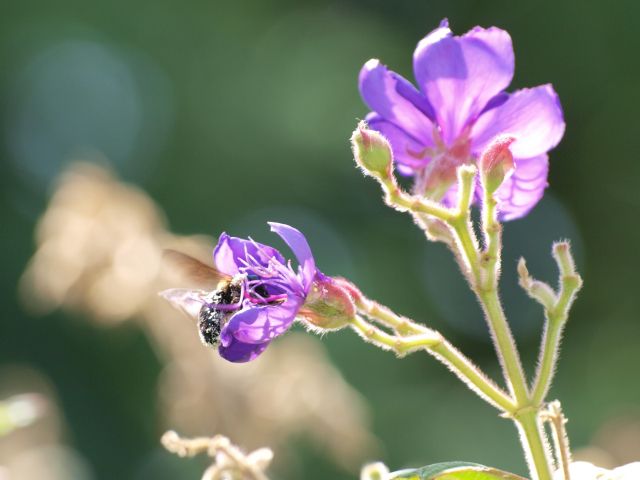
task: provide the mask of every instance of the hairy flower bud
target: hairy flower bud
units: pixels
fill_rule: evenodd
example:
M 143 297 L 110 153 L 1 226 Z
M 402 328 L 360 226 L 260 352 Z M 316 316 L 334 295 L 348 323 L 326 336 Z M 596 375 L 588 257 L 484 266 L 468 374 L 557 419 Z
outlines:
M 501 186 L 505 179 L 509 177 L 516 167 L 509 147 L 515 141 L 515 137 L 503 136 L 496 138 L 483 152 L 479 161 L 479 167 L 483 186 L 487 193 L 491 195 Z
M 308 325 L 323 330 L 337 330 L 343 328 L 351 322 L 355 315 L 356 310 L 351 296 L 349 291 L 338 282 L 329 277 L 315 280 L 305 302 L 298 314 Z
M 385 137 L 376 131 L 368 129 L 366 122 L 361 121 L 351 137 L 352 146 L 354 157 L 357 163 L 363 170 L 367 174 L 382 180 L 390 178 L 392 174 L 392 168 L 393 156 L 390 144 Z

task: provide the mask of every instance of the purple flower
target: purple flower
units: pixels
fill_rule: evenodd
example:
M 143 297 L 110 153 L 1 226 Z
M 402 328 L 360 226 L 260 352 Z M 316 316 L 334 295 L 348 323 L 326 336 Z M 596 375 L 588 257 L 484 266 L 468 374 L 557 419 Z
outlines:
M 376 59 L 369 60 L 362 68 L 359 78 L 359 90 L 366 104 L 373 110 L 366 119 L 370 127 L 383 133 L 392 145 L 397 169 L 401 174 L 415 176 L 414 191 L 443 201 L 447 205 L 454 205 L 456 197 L 455 172 L 459 165 L 476 161 L 481 153 L 497 135 L 512 135 L 516 140 L 511 147 L 516 169 L 496 193 L 502 221 L 523 217 L 541 198 L 547 185 L 548 161 L 547 152 L 558 144 L 563 135 L 565 126 L 559 99 L 550 84 L 509 93 L 504 92 L 512 80 L 514 69 L 514 57 L 511 39 L 506 31 L 493 27 L 487 29 L 476 27 L 460 37 L 453 36 L 445 18 L 440 26 L 418 43 L 413 59 L 413 67 L 418 89 L 400 75 L 389 70 Z
M 196 290 L 172 289 L 161 293 L 165 298 L 199 320 L 201 336 L 206 343 L 217 345 L 220 355 L 231 362 L 244 362 L 252 360 L 262 353 L 273 339 L 288 330 L 305 301 L 314 281 L 325 279 L 317 269 L 310 248 L 303 234 L 294 228 L 280 223 L 269 223 L 271 230 L 279 235 L 291 249 L 296 256 L 299 266 L 295 271 L 278 250 L 254 241 L 229 236 L 225 233 L 221 234 L 213 255 L 216 269 L 231 278 L 223 287 L 213 292 L 205 292 Z

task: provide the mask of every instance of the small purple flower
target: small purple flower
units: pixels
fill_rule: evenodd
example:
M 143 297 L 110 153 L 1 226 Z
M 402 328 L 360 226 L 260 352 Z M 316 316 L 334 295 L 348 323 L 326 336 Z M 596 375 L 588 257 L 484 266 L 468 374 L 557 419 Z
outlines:
M 293 227 L 278 223 L 269 223 L 271 230 L 279 235 L 291 249 L 300 265 L 296 271 L 276 249 L 257 242 L 229 236 L 225 233 L 221 234 L 213 255 L 216 269 L 232 278 L 225 289 L 212 292 L 205 292 L 196 290 L 172 289 L 160 294 L 172 303 L 200 321 L 200 330 L 204 340 L 213 345 L 218 345 L 219 355 L 232 362 L 246 362 L 254 359 L 263 352 L 272 340 L 289 329 L 307 297 L 315 280 L 322 280 L 326 278 L 317 269 L 309 246 L 303 234 Z M 202 331 L 203 314 L 216 323 L 209 325 L 207 333 Z
M 456 198 L 456 169 L 460 164 L 476 162 L 480 154 L 496 135 L 512 135 L 516 140 L 511 147 L 516 169 L 496 193 L 502 221 L 525 216 L 541 198 L 547 185 L 548 161 L 547 152 L 560 142 L 565 128 L 561 106 L 554 90 L 550 84 L 508 93 L 504 92 L 512 80 L 514 69 L 514 57 L 511 39 L 506 31 L 493 27 L 487 29 L 476 27 L 460 37 L 453 36 L 445 18 L 440 26 L 418 43 L 413 59 L 414 73 L 419 89 L 398 74 L 390 71 L 376 59 L 369 60 L 362 68 L 359 78 L 359 90 L 366 104 L 373 110 L 366 118 L 369 126 L 385 135 L 392 145 L 398 172 L 415 177 L 414 191 L 443 201 L 447 205 L 454 205 Z

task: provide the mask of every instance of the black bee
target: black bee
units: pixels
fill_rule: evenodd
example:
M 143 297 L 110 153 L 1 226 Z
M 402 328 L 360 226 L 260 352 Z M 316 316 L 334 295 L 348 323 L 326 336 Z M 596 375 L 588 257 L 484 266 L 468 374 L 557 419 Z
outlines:
M 243 294 L 244 275 L 232 277 L 221 272 L 214 268 L 209 266 L 190 256 L 174 250 L 165 250 L 164 257 L 175 266 L 191 281 L 209 290 L 192 290 L 174 289 L 176 296 L 187 298 L 192 301 L 196 300 L 202 305 L 197 315 L 197 324 L 201 341 L 208 346 L 215 347 L 219 345 L 221 331 L 235 311 L 234 305 L 240 305 Z
M 183 274 L 185 278 L 203 288 L 202 290 L 184 289 L 173 289 L 165 291 L 161 294 L 175 305 L 180 307 L 189 314 L 197 319 L 199 333 L 202 343 L 208 346 L 215 347 L 219 345 L 221 332 L 235 312 L 240 311 L 243 300 L 248 299 L 255 303 L 267 305 L 279 302 L 282 300 L 269 300 L 270 294 L 265 285 L 260 282 L 258 276 L 254 274 L 239 274 L 233 277 L 219 271 L 186 254 L 173 250 L 165 250 L 164 257 Z M 254 285 L 248 287 L 250 283 Z
M 238 281 L 231 280 L 212 292 L 209 298 L 211 303 L 205 303 L 200 310 L 198 317 L 198 327 L 201 339 L 204 344 L 214 347 L 218 347 L 221 330 L 234 312 L 223 308 L 226 305 L 235 305 L 240 303 L 242 294 L 242 279 Z

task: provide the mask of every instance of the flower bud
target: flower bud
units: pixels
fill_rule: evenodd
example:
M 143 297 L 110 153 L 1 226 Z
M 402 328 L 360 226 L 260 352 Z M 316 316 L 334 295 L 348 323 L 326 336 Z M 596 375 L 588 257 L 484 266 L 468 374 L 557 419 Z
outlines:
M 356 304 L 361 301 L 362 301 L 364 297 L 361 291 L 352 283 L 344 277 L 331 277 L 334 284 L 343 290 L 348 293 L 354 304 Z
M 515 168 L 513 157 L 509 147 L 515 140 L 515 137 L 504 136 L 496 138 L 484 151 L 481 156 L 479 162 L 479 168 L 484 189 L 491 196 L 511 174 Z
M 349 324 L 355 316 L 356 310 L 351 296 L 348 290 L 338 282 L 328 276 L 314 282 L 304 304 L 297 315 L 304 320 L 308 325 L 323 330 L 337 330 L 342 328 Z
M 352 148 L 355 160 L 365 173 L 382 180 L 390 178 L 392 174 L 392 168 L 393 156 L 390 144 L 381 134 L 373 130 L 367 128 L 366 122 L 361 121 L 351 137 Z

